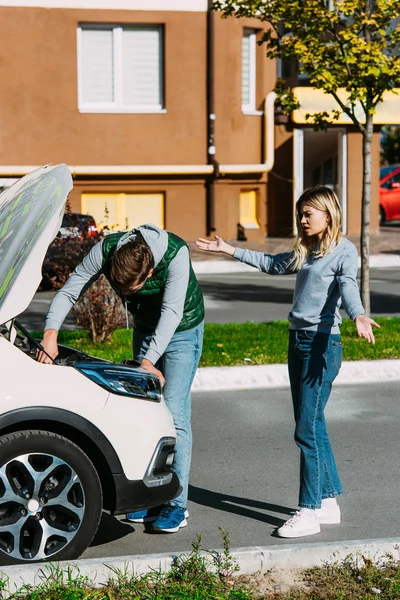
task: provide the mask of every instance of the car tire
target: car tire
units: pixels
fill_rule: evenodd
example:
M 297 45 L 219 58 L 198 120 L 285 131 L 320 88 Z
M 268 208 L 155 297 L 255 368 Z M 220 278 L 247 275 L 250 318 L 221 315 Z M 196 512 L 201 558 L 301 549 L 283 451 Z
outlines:
M 100 521 L 102 509 L 102 490 L 97 471 L 88 457 L 78 446 L 66 438 L 51 432 L 40 430 L 25 430 L 3 435 L 0 440 L 0 565 L 23 564 L 41 561 L 74 559 L 79 557 L 90 544 L 97 530 Z
M 384 210 L 382 206 L 380 206 L 379 218 L 379 222 L 380 226 L 384 225 L 386 221 L 386 215 Z

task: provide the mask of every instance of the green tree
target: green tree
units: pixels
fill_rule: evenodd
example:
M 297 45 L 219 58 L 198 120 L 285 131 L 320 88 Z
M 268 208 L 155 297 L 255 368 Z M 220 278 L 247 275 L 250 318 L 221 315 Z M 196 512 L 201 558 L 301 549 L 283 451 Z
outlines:
M 223 16 L 255 17 L 269 25 L 260 42 L 266 44 L 267 57 L 298 61 L 299 72 L 308 74 L 311 85 L 332 96 L 338 104 L 338 110 L 331 114 L 323 113 L 308 116 L 310 123 L 323 128 L 337 120 L 342 113 L 346 114 L 361 133 L 363 138 L 362 150 L 363 156 L 361 251 L 361 296 L 368 315 L 370 311 L 369 257 L 371 180 L 372 164 L 371 148 L 372 142 L 374 113 L 385 92 L 393 89 L 400 78 L 400 28 L 398 24 L 399 7 L 398 0 L 214 0 L 213 8 L 222 12 Z M 296 106 L 296 99 L 281 81 L 277 83 L 278 100 L 286 112 L 291 112 Z

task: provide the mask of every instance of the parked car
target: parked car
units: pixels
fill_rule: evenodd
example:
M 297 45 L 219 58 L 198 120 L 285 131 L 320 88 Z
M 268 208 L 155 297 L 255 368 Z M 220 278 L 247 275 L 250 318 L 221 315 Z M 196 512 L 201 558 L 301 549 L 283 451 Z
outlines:
M 82 241 L 89 238 L 99 238 L 99 233 L 93 216 L 72 212 L 66 212 L 63 216 L 62 223 L 56 239 L 59 238 L 78 239 Z
M 380 223 L 383 224 L 388 221 L 400 220 L 400 165 L 393 165 L 381 168 L 380 175 Z
M 176 435 L 171 415 L 164 401 L 160 381 L 128 360 L 121 364 L 99 359 L 66 346 L 60 346 L 60 355 L 50 366 L 36 361 L 36 350 L 42 346 L 15 319 L 30 303 L 41 277 L 41 265 L 48 245 L 59 229 L 67 195 L 72 185 L 69 169 L 64 165 L 35 170 L 0 195 L 0 352 L 1 374 L 0 399 L 0 565 L 37 561 L 75 559 L 87 548 L 96 532 L 103 508 L 117 515 L 129 511 L 161 504 L 176 496 L 180 486 L 172 465 Z
M 40 285 L 41 289 L 58 289 L 63 286 L 69 276 L 75 268 L 83 259 L 90 250 L 101 238 L 94 219 L 92 216 L 78 213 L 68 212 L 63 215 L 61 226 L 55 238 L 50 244 L 43 262 L 42 269 L 42 279 Z

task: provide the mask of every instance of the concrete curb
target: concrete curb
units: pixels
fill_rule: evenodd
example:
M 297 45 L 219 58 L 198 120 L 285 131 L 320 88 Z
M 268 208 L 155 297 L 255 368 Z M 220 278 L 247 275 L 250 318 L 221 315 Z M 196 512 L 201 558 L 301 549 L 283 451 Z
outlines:
M 226 391 L 289 387 L 289 381 L 287 369 L 287 364 L 273 364 L 269 365 L 240 366 L 228 367 L 208 367 L 198 369 L 192 387 L 192 392 Z M 359 384 L 374 383 L 380 381 L 400 381 L 400 360 L 393 359 L 389 360 L 353 361 L 344 362 L 335 383 L 339 384 Z
M 240 262 L 234 259 L 223 259 L 221 260 L 193 260 L 192 263 L 196 275 L 204 275 L 223 274 L 249 272 L 255 272 L 255 268 Z M 400 255 L 394 254 L 379 254 L 377 255 L 371 255 L 369 262 L 371 268 L 381 268 L 400 267 Z M 361 264 L 361 260 L 359 256 L 359 267 Z
M 343 561 L 348 555 L 353 555 L 355 559 L 360 556 L 368 558 L 375 562 L 387 560 L 389 554 L 396 560 L 400 560 L 400 539 L 353 540 L 341 542 L 298 544 L 266 547 L 261 546 L 232 549 L 231 554 L 238 564 L 242 574 L 251 574 L 259 571 L 264 572 L 273 568 L 305 568 Z M 95 585 L 100 586 L 111 579 L 116 579 L 118 573 L 141 575 L 153 570 L 167 572 L 178 556 L 188 556 L 188 552 L 123 556 L 98 559 L 84 559 L 45 565 L 41 563 L 34 565 L 0 567 L 0 576 L 8 581 L 8 593 L 12 593 L 23 585 L 39 585 L 50 576 L 55 567 L 64 570 L 68 567 L 73 577 L 79 575 L 87 578 Z

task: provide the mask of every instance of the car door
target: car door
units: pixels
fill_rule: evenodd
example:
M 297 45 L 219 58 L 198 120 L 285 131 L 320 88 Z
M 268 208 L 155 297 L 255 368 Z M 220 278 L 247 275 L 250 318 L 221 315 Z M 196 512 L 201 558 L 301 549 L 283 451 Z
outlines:
M 381 204 L 385 210 L 386 220 L 400 220 L 400 169 L 398 169 L 385 181 L 383 183 L 380 188 Z

